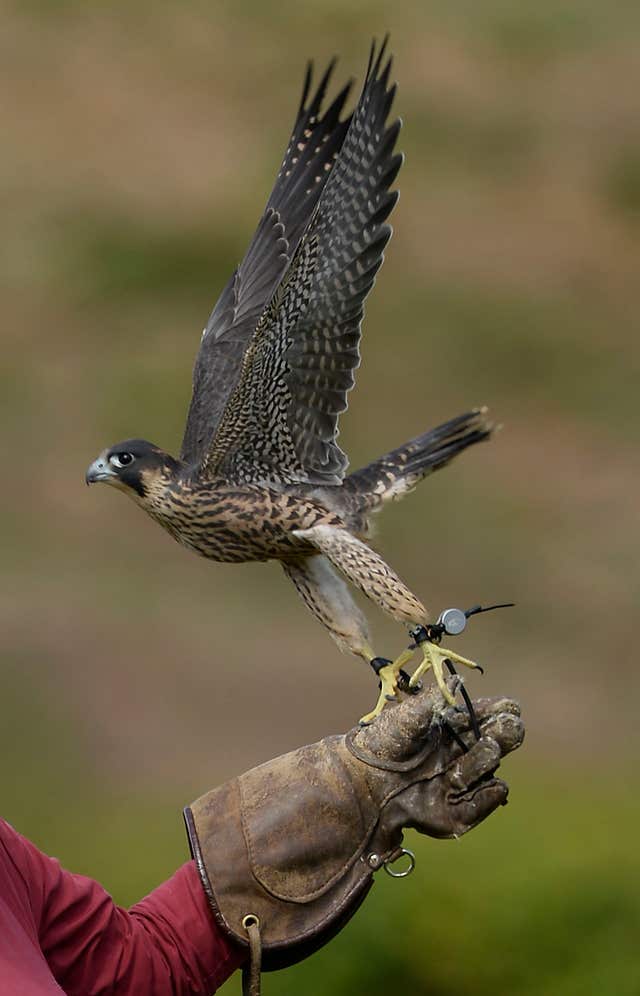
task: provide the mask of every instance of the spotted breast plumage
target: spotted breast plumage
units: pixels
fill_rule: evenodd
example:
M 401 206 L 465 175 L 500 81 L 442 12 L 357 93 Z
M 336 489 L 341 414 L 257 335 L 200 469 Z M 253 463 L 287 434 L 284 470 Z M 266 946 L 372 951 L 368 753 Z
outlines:
M 392 188 L 403 158 L 395 149 L 401 121 L 389 119 L 395 93 L 385 42 L 372 50 L 363 89 L 352 114 L 343 115 L 351 84 L 344 87 L 323 113 L 322 107 L 334 66 L 331 62 L 312 95 L 312 70 L 309 66 L 291 138 L 269 200 L 245 256 L 224 289 L 204 330 L 194 369 L 193 392 L 179 460 L 144 439 L 130 439 L 104 450 L 87 471 L 87 483 L 102 481 L 123 490 L 185 547 L 219 562 L 279 559 L 303 600 L 341 647 L 373 664 L 382 688 L 375 709 L 362 719 L 369 722 L 396 693 L 406 654 L 391 663 L 373 654 L 366 620 L 349 593 L 344 577 L 395 619 L 413 628 L 427 625 L 426 608 L 368 543 L 371 516 L 469 446 L 487 438 L 492 429 L 483 409 L 475 409 L 423 434 L 358 471 L 346 475 L 347 458 L 337 443 L 337 425 L 359 362 L 359 340 L 365 300 L 375 281 L 391 231 L 387 220 L 399 194 Z M 444 695 L 449 695 L 442 676 L 443 651 L 427 640 L 423 642 L 423 660 L 412 680 L 431 667 Z M 472 664 L 447 650 L 446 655 L 462 663 Z

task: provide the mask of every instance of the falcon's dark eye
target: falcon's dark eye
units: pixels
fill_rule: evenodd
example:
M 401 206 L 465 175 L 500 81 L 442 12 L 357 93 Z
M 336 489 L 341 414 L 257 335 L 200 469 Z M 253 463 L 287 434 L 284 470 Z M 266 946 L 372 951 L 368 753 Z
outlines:
M 118 468 L 121 468 L 130 464 L 133 462 L 134 458 L 132 454 L 127 452 L 122 452 L 120 453 L 114 454 L 109 458 L 109 462 Z

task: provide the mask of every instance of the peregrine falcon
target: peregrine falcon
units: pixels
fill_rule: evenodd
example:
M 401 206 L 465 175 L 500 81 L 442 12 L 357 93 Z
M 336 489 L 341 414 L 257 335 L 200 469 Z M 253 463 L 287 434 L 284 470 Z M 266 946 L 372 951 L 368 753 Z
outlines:
M 352 598 L 343 576 L 397 621 L 428 635 L 428 616 L 421 602 L 367 542 L 371 518 L 387 502 L 401 497 L 467 447 L 487 438 L 492 429 L 483 409 L 475 409 L 418 436 L 365 467 L 347 475 L 347 457 L 337 444 L 338 419 L 354 381 L 365 301 L 381 265 L 392 230 L 387 220 L 399 194 L 392 188 L 403 158 L 395 149 L 401 122 L 389 119 L 395 92 L 385 40 L 379 48 L 373 43 L 363 89 L 353 113 L 342 116 L 351 86 L 348 82 L 323 113 L 322 106 L 334 66 L 331 62 L 312 95 L 312 64 L 308 66 L 297 117 L 275 184 L 246 254 L 223 291 L 204 329 L 194 369 L 193 391 L 179 459 L 143 439 L 129 439 L 104 450 L 87 470 L 86 483 L 104 482 L 122 490 L 184 546 L 219 563 L 278 559 L 305 603 L 341 647 L 371 663 L 381 684 L 377 705 L 362 721 L 371 722 L 407 677 L 401 667 L 412 654 L 406 651 L 392 662 L 373 654 L 366 620 Z M 452 700 L 443 678 L 444 657 L 472 667 L 473 663 L 425 638 L 417 641 L 423 657 L 410 682 L 414 683 L 430 667 L 446 699 Z

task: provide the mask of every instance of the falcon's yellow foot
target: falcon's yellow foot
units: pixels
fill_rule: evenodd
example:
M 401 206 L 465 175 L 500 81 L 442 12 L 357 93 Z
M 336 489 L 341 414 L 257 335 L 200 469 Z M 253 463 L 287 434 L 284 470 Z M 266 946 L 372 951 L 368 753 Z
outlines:
M 377 669 L 376 662 L 383 660 L 380 658 L 375 658 L 370 662 L 376 671 L 380 682 L 380 691 L 377 703 L 373 710 L 364 716 L 359 721 L 359 725 L 369 725 L 382 711 L 386 703 L 395 699 L 397 694 L 398 679 L 400 671 L 400 665 L 396 662 L 388 662 Z
M 410 680 L 410 688 L 415 687 L 424 673 L 430 669 L 432 670 L 439 689 L 446 701 L 453 707 L 456 703 L 454 697 L 446 684 L 443 667 L 444 660 L 449 659 L 454 663 L 476 669 L 483 670 L 478 664 L 425 638 L 419 645 L 423 655 L 423 660 L 413 674 Z

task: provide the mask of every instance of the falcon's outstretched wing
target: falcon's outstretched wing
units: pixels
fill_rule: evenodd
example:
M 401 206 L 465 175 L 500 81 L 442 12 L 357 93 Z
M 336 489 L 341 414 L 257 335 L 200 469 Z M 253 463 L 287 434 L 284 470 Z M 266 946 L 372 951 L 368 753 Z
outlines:
M 351 87 L 351 81 L 343 88 L 321 117 L 321 107 L 335 64 L 334 59 L 324 73 L 314 95 L 307 104 L 312 84 L 312 63 L 308 65 L 301 101 L 290 140 L 269 201 L 244 258 L 220 296 L 204 331 L 194 370 L 193 391 L 181 452 L 182 459 L 189 463 L 196 463 L 209 447 L 228 399 L 238 380 L 243 354 L 261 315 L 287 268 L 311 217 L 349 127 L 351 117 L 339 120 Z
M 200 474 L 205 477 L 223 476 L 233 481 L 327 484 L 340 484 L 348 460 L 336 444 L 338 414 L 346 408 L 346 395 L 354 383 L 354 370 L 359 362 L 360 327 L 364 312 L 364 301 L 373 284 L 392 230 L 386 220 L 399 194 L 389 190 L 401 165 L 402 155 L 393 152 L 401 121 L 386 124 L 396 89 L 389 85 L 391 58 L 384 62 L 386 41 L 377 53 L 373 47 L 364 87 L 345 139 L 312 218 L 293 259 L 259 323 L 244 356 L 239 381 L 229 399 L 209 453 L 202 461 Z

